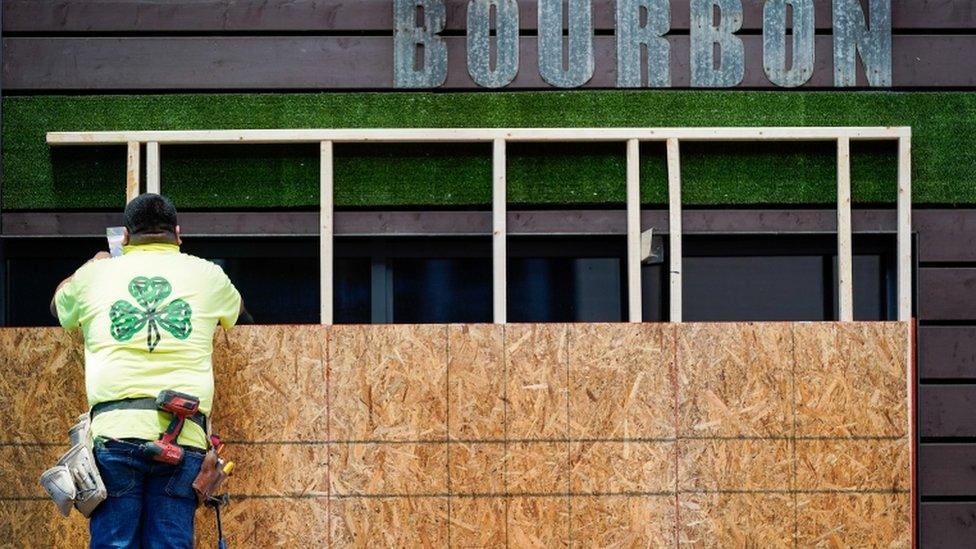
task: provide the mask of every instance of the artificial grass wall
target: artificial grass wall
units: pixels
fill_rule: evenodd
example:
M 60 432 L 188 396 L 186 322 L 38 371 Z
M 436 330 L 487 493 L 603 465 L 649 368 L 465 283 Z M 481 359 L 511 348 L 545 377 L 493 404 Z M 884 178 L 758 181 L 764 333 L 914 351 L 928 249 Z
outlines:
M 107 96 L 28 96 L 3 98 L 4 210 L 118 208 L 124 203 L 124 147 L 47 147 L 44 136 L 47 131 L 182 129 L 347 127 L 605 127 L 845 125 L 912 125 L 914 194 L 916 204 L 976 204 L 976 93 L 661 91 L 548 91 L 513 93 L 214 94 Z M 343 145 L 336 149 L 336 202 L 343 207 L 402 206 L 484 206 L 490 203 L 491 146 L 486 145 Z M 183 208 L 247 208 L 315 206 L 318 202 L 318 150 L 313 146 L 224 146 L 162 147 L 162 189 Z M 835 202 L 835 150 L 832 144 L 683 144 L 684 203 L 691 205 L 808 204 Z M 598 205 L 624 202 L 625 161 L 623 144 L 547 145 L 512 144 L 509 148 L 509 202 L 516 205 Z M 852 166 L 855 202 L 880 203 L 895 200 L 895 144 L 854 143 Z M 663 144 L 642 145 L 642 201 L 650 205 L 666 202 L 666 177 Z

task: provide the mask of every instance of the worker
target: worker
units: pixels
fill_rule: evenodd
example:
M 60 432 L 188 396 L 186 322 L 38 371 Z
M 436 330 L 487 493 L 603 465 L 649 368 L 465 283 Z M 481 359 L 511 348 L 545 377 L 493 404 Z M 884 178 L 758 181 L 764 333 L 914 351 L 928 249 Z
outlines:
M 145 443 L 159 438 L 171 421 L 171 414 L 135 405 L 170 389 L 199 398 L 199 412 L 207 419 L 213 403 L 212 338 L 218 324 L 229 330 L 245 312 L 238 290 L 217 264 L 180 252 L 182 240 L 175 207 L 170 200 L 157 194 L 144 194 L 133 199 L 125 208 L 123 254 L 117 258 L 101 251 L 57 287 L 50 308 L 65 330 L 82 329 L 85 349 L 85 380 L 88 403 L 92 408 L 91 428 L 95 458 L 108 495 L 90 517 L 91 547 L 163 548 L 192 548 L 197 497 L 192 486 L 209 443 L 205 421 L 186 421 L 176 442 L 184 453 L 178 464 L 161 463 L 145 453 Z

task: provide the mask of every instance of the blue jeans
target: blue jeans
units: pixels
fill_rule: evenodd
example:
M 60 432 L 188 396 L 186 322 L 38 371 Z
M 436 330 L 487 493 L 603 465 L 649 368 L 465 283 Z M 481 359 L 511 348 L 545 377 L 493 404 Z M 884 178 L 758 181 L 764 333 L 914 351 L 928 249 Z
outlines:
M 109 497 L 96 508 L 90 520 L 91 548 L 180 548 L 193 549 L 194 515 L 197 504 L 196 495 L 191 485 L 200 470 L 203 454 L 185 451 L 183 461 L 177 465 L 164 464 L 145 457 L 137 444 L 124 441 L 109 440 L 95 445 L 95 457 Z

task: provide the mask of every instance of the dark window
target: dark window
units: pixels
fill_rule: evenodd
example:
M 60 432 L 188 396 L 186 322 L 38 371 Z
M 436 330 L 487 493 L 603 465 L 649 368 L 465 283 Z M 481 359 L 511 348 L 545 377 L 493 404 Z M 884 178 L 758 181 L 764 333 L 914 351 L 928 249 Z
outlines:
M 390 323 L 488 322 L 492 321 L 491 242 L 487 236 L 478 238 L 417 237 L 341 238 L 336 241 L 335 280 L 335 318 L 338 323 Z M 827 320 L 836 319 L 836 240 L 832 235 L 706 236 L 685 236 L 684 283 L 684 318 L 688 321 L 767 320 Z M 511 322 L 589 321 L 624 321 L 627 315 L 624 237 L 566 237 L 510 237 L 508 244 L 508 317 Z M 319 247 L 317 238 L 227 238 L 187 238 L 183 250 L 219 263 L 241 291 L 256 323 L 317 323 L 319 319 Z M 55 285 L 105 245 L 103 238 L 25 239 L 0 239 L 1 321 L 10 326 L 55 325 L 47 310 Z M 854 276 L 855 318 L 863 321 L 894 318 L 894 236 L 858 236 L 855 240 Z M 646 321 L 667 320 L 668 297 L 666 250 L 642 267 L 643 317 Z

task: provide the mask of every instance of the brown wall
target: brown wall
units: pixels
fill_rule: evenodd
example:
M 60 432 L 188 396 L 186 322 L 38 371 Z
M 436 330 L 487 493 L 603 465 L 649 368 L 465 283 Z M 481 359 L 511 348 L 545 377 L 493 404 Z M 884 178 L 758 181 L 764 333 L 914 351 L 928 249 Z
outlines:
M 372 89 L 393 87 L 392 1 L 386 0 L 299 0 L 294 2 L 125 0 L 90 2 L 86 0 L 8 0 L 3 3 L 3 79 L 6 90 L 57 90 Z M 940 88 L 976 86 L 976 62 L 969 53 L 976 48 L 976 12 L 967 0 L 893 0 L 893 85 L 897 88 Z M 588 87 L 615 87 L 614 1 L 598 0 L 594 4 L 596 72 Z M 465 0 L 448 0 L 448 47 L 450 54 L 446 88 L 476 88 L 465 68 Z M 743 87 L 772 88 L 762 69 L 762 1 L 746 0 L 743 38 L 746 50 L 746 72 Z M 520 72 L 510 88 L 549 88 L 539 76 L 535 50 L 536 2 L 521 1 L 523 34 Z M 674 87 L 689 86 L 688 1 L 672 1 L 672 71 Z M 806 87 L 833 87 L 829 0 L 816 0 L 818 32 L 815 73 Z

